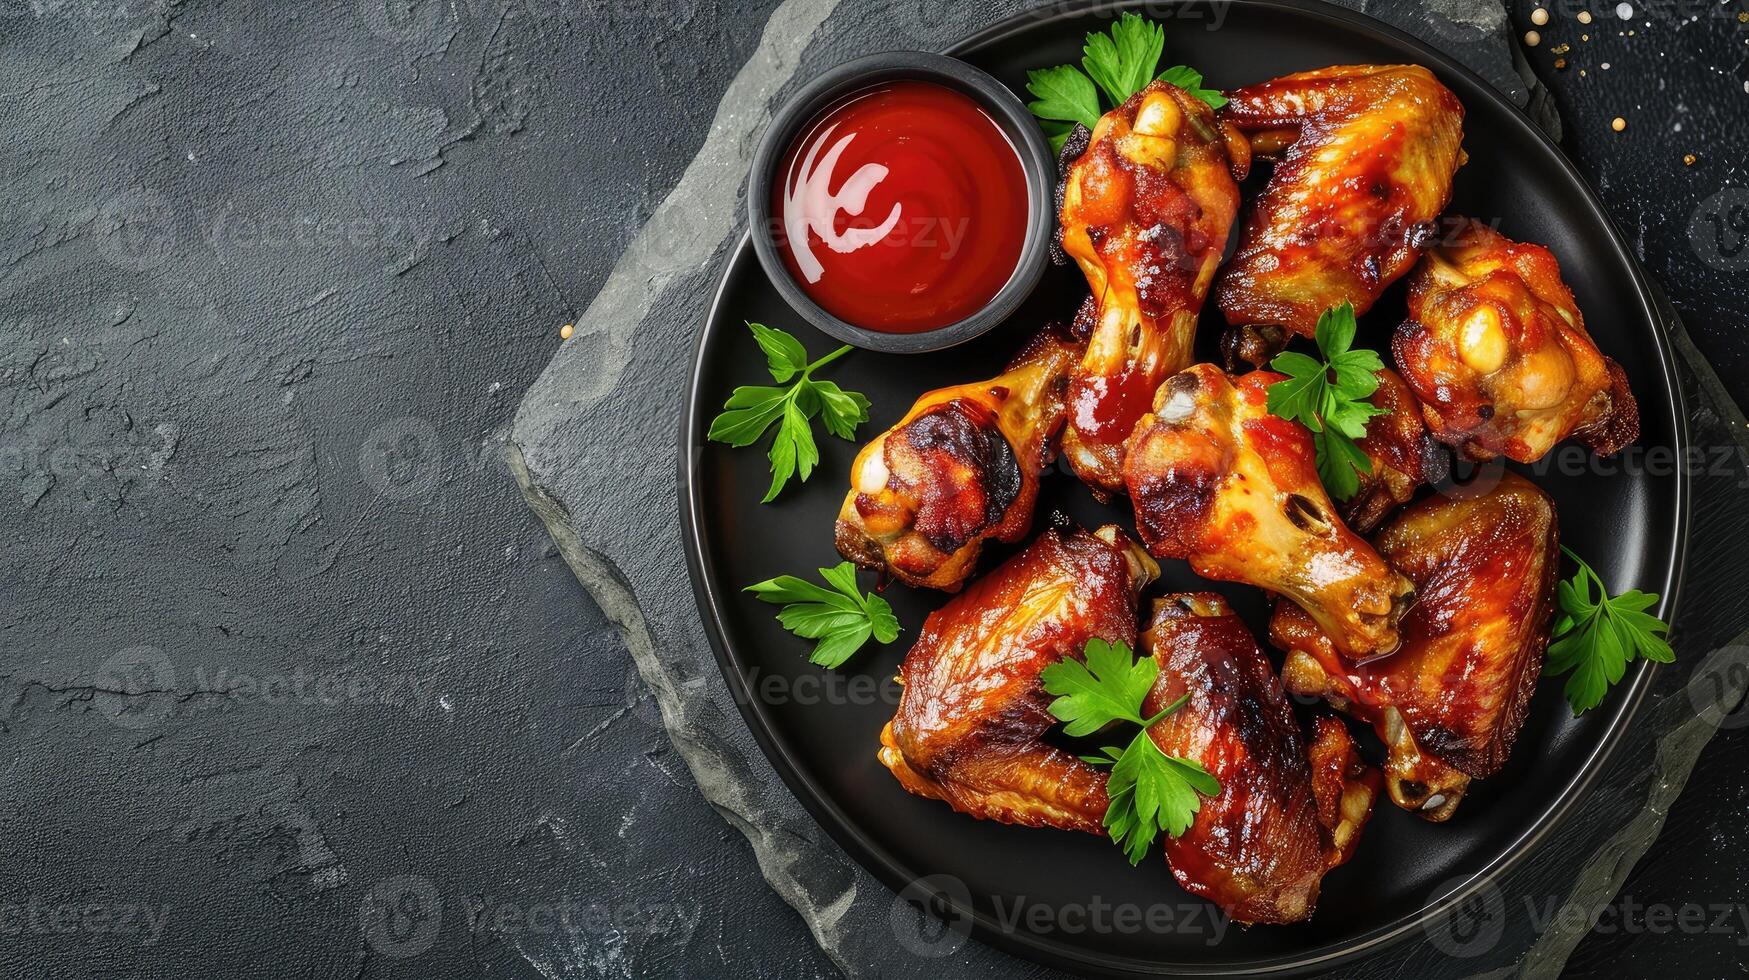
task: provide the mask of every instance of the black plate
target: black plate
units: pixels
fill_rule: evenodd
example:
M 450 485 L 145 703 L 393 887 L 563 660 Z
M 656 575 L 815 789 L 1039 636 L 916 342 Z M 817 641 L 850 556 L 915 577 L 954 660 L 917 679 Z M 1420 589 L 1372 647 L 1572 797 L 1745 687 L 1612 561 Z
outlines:
M 1400 938 L 1529 854 L 1573 807 L 1633 719 L 1653 665 L 1642 661 L 1599 709 L 1573 720 L 1554 678 L 1542 681 L 1511 760 L 1501 773 L 1475 785 L 1451 822 L 1432 826 L 1382 801 L 1353 861 L 1326 877 L 1316 917 L 1309 925 L 1228 930 L 1220 942 L 1187 930 L 1104 932 L 1000 928 L 999 907 L 1089 904 L 1193 904 L 1156 853 L 1134 869 L 1108 841 L 1060 831 L 1015 828 L 960 816 L 941 803 L 906 794 L 875 758 L 879 730 L 894 712 L 893 685 L 881 696 L 809 696 L 822 672 L 804 659 L 809 644 L 782 631 L 769 607 L 739 592 L 745 585 L 783 573 L 802 574 L 838 562 L 831 534 L 857 445 L 821 435 L 821 470 L 770 505 L 759 504 L 769 480 L 763 449 L 732 450 L 703 440 L 710 420 L 736 384 L 765 383 L 764 361 L 741 321 L 760 321 L 792 330 L 816 357 L 835 346 L 783 305 L 743 241 L 730 257 L 702 334 L 681 431 L 681 505 L 692 577 L 708 635 L 749 725 L 783 779 L 840 844 L 895 891 L 929 875 L 952 875 L 966 887 L 953 912 L 987 942 L 1053 964 L 1120 974 L 1288 973 L 1324 969 Z M 1413 62 L 1432 68 L 1465 104 L 1468 163 L 1458 174 L 1452 212 L 1497 219 L 1503 234 L 1552 246 L 1600 347 L 1624 364 L 1641 404 L 1643 445 L 1667 447 L 1680 457 L 1688 438 L 1669 351 L 1638 266 L 1580 176 L 1534 125 L 1482 80 L 1447 57 L 1363 15 L 1302 0 L 1234 0 L 1218 32 L 1181 20 L 1168 25 L 1166 63 L 1199 65 L 1214 86 L 1230 87 L 1329 64 Z M 1687 481 L 1679 474 L 1562 474 L 1547 466 L 1529 474 L 1556 499 L 1563 538 L 1617 589 L 1636 587 L 1662 594 L 1662 617 L 1672 616 L 1687 529 Z M 857 351 L 831 367 L 829 377 L 874 401 L 865 439 L 894 423 L 923 390 L 991 375 L 1039 322 L 1068 318 L 1087 289 L 1077 270 L 1053 269 L 1011 321 L 971 344 L 934 354 L 906 356 Z M 1015 19 L 962 42 L 953 51 L 1021 92 L 1027 69 L 1075 61 L 1084 33 L 1108 26 L 1113 11 L 1105 4 L 1100 15 L 1077 11 Z M 869 688 L 891 676 L 924 617 L 944 596 L 895 586 L 886 592 L 905 630 L 898 644 L 864 650 L 843 670 Z M 1099 506 L 1074 478 L 1061 471 L 1046 478 L 1039 514 L 1059 508 L 1086 526 L 1129 521 L 1127 506 Z M 1400 285 L 1363 319 L 1361 340 L 1378 349 L 1404 313 Z M 1209 587 L 1181 562 L 1168 562 L 1161 591 Z M 1253 616 L 1261 607 L 1253 590 L 1226 588 Z M 1203 318 L 1204 345 L 1219 325 L 1212 309 Z M 795 696 L 761 699 L 768 683 Z M 1002 548 L 986 557 L 985 569 L 1007 554 Z

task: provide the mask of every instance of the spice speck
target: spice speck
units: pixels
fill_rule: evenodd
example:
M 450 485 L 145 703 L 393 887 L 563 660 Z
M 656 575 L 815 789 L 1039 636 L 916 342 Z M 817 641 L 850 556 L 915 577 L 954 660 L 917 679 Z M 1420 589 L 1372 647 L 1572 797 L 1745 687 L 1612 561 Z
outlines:
M 1696 155 L 1692 153 L 1684 154 L 1683 160 L 1684 166 L 1693 166 L 1697 160 Z
M 1582 24 L 1588 24 L 1592 22 L 1592 16 L 1590 12 L 1586 10 L 1582 10 L 1577 15 L 1578 22 Z
M 1625 130 L 1627 124 L 1625 119 L 1618 116 L 1613 119 L 1611 123 L 1611 127 L 1614 131 L 1619 132 Z
M 561 327 L 559 333 L 562 340 L 568 340 L 573 334 L 575 325 L 567 323 Z
M 1530 18 L 1532 23 L 1538 26 L 1542 26 L 1547 24 L 1549 20 L 1549 12 L 1544 8 L 1538 7 L 1532 11 Z
M 1534 47 L 1541 43 L 1541 37 L 1538 31 L 1527 31 L 1524 37 L 1524 42 L 1527 46 Z

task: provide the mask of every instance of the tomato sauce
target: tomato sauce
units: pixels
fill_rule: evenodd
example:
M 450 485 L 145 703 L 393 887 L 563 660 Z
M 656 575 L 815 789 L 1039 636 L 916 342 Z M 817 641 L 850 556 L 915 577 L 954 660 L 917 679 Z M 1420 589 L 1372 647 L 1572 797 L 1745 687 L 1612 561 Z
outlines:
M 773 193 L 774 238 L 784 262 L 802 290 L 828 312 L 858 327 L 890 333 L 919 333 L 952 324 L 975 314 L 999 292 L 1016 270 L 1025 236 L 1029 203 L 1022 160 L 1001 129 L 971 97 L 933 82 L 907 80 L 884 83 L 851 94 L 810 121 L 786 152 Z

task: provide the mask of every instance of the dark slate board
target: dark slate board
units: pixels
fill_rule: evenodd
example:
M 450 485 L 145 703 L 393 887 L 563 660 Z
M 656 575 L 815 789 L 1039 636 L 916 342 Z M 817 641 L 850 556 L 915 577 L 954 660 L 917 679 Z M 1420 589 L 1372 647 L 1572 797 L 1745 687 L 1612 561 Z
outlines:
M 717 671 L 692 599 L 678 529 L 670 447 L 698 326 L 726 248 L 741 234 L 740 186 L 756 135 L 773 107 L 798 80 L 853 56 L 893 47 L 938 47 L 1025 5 L 852 5 L 823 0 L 789 0 L 776 9 L 751 58 L 727 89 L 708 139 L 578 321 L 580 333 L 562 348 L 522 402 L 507 446 L 513 471 L 581 582 L 620 629 L 671 739 L 707 798 L 751 842 L 766 880 L 798 913 L 836 966 L 852 976 L 1043 976 L 1050 972 L 939 929 L 851 862 L 796 803 L 753 743 Z M 1742 695 L 1740 670 L 1720 670 L 1703 655 L 1735 637 L 1745 624 L 1724 580 L 1690 578 L 1676 637 L 1680 666 L 1660 672 L 1644 719 L 1585 805 L 1584 814 L 1531 862 L 1444 927 L 1343 975 L 1458 977 L 1520 969 L 1552 976 L 1589 925 L 1585 915 L 1545 915 L 1549 908 L 1589 910 L 1608 900 L 1650 842 L 1712 728 L 1688 693 L 1719 680 L 1718 695 L 1733 709 Z M 1456 54 L 1555 132 L 1556 120 L 1543 91 L 1520 77 L 1504 12 L 1488 0 L 1405 1 L 1354 5 Z M 1679 336 L 1698 445 L 1734 446 L 1743 424 L 1698 354 Z M 1736 465 L 1723 474 L 1697 477 L 1695 527 L 1740 532 L 1749 522 Z M 1690 568 L 1720 568 L 1733 534 L 1697 534 Z

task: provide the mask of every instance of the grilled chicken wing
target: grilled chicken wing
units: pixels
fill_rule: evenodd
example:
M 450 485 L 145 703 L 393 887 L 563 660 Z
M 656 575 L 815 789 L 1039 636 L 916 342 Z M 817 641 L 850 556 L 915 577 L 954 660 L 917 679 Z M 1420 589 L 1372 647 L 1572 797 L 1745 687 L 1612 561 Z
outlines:
M 1283 376 L 1256 371 L 1234 380 L 1212 364 L 1199 364 L 1169 379 L 1158 390 L 1153 411 L 1138 424 L 1125 469 L 1127 488 L 1135 506 L 1138 531 L 1153 556 L 1186 558 L 1197 573 L 1213 579 L 1243 582 L 1285 595 L 1303 607 L 1336 638 L 1341 651 L 1356 662 L 1390 653 L 1398 646 L 1397 623 L 1413 596 L 1411 585 L 1341 522 L 1318 477 L 1310 434 L 1303 426 L 1268 413 L 1265 389 Z
M 907 584 L 956 592 L 972 573 L 984 541 L 1017 542 L 1030 528 L 1041 470 L 1050 462 L 1064 415 L 1064 391 L 1070 369 L 1082 351 L 1055 327 L 1046 327 L 1018 354 L 1005 373 L 989 380 L 929 392 L 921 396 L 902 420 L 861 449 L 852 466 L 851 485 L 835 525 L 838 552 L 862 567 L 886 571 Z
M 1389 513 L 1410 500 L 1421 484 L 1438 482 L 1448 475 L 1450 462 L 1446 451 L 1427 432 L 1419 402 L 1399 375 L 1387 368 L 1378 373 L 1379 385 L 1369 402 L 1386 413 L 1369 420 L 1366 435 L 1357 442 L 1358 448 L 1368 456 L 1372 472 L 1359 474 L 1360 490 L 1341 506 L 1343 518 L 1350 528 L 1360 534 L 1369 534 Z
M 1363 314 L 1392 282 L 1407 272 L 1436 229 L 1434 223 L 1449 201 L 1453 174 L 1461 162 L 1463 106 L 1427 69 L 1413 65 L 1328 66 L 1233 91 L 1221 117 L 1249 135 L 1257 156 L 1280 157 L 1268 185 L 1246 218 L 1236 254 L 1214 288 L 1217 303 L 1231 326 L 1261 329 L 1250 342 L 1237 345 L 1244 358 L 1260 366 L 1293 333 L 1311 337 L 1320 313 L 1347 300 Z
M 1298 608 L 1278 603 L 1271 622 L 1271 642 L 1287 653 L 1282 676 L 1288 689 L 1298 694 L 1324 697 L 1343 711 L 1372 724 L 1387 748 L 1386 785 L 1393 802 L 1432 821 L 1444 821 L 1455 810 L 1471 779 L 1490 776 L 1504 764 L 1526 712 L 1548 642 L 1557 567 L 1557 531 L 1552 501 L 1530 482 L 1507 471 L 1496 487 L 1430 498 L 1405 510 L 1374 538 L 1381 554 L 1416 583 L 1419 599 L 1402 622 L 1403 648 L 1390 658 L 1358 666 L 1347 665 L 1337 655 L 1323 630 Z
M 1621 367 L 1597 351 L 1552 253 L 1544 247 L 1513 242 L 1481 222 L 1466 222 L 1451 244 L 1431 251 L 1413 276 L 1409 302 L 1410 320 L 1398 328 L 1392 349 L 1408 383 L 1423 402 L 1426 418 L 1435 435 L 1473 459 L 1486 460 L 1502 455 L 1521 462 L 1533 462 L 1569 434 L 1600 455 L 1611 455 L 1638 437 L 1638 408 Z
M 1160 675 L 1144 706 L 1144 716 L 1154 715 L 1188 692 L 1186 705 L 1148 729 L 1153 742 L 1167 755 L 1196 760 L 1220 781 L 1221 792 L 1203 802 L 1189 830 L 1165 843 L 1165 854 L 1176 878 L 1186 890 L 1218 904 L 1235 920 L 1245 924 L 1299 922 L 1311 917 L 1324 871 L 1347 859 L 1370 812 L 1379 777 L 1359 762 L 1340 722 L 1328 718 L 1335 731 L 1319 727 L 1319 741 L 1311 756 L 1278 678 L 1244 623 L 1218 594 L 1199 593 L 1168 596 L 1156 602 L 1153 622 L 1143 638 L 1144 651 L 1158 662 Z
M 1103 818 L 1107 804 L 1106 773 L 1039 739 L 1055 723 L 1038 675 L 1046 667 L 1070 655 L 1079 657 L 1090 638 L 1134 645 L 1138 592 L 1158 575 L 1158 567 L 1118 528 L 1109 525 L 1095 533 L 1047 531 L 1016 556 L 990 572 L 929 616 L 900 670 L 904 688 L 895 718 L 882 730 L 879 758 L 910 792 L 948 802 L 956 810 L 976 817 L 1035 827 L 1049 826 L 1104 835 Z
M 1091 322 L 1089 348 L 1072 378 L 1063 451 L 1079 477 L 1101 492 L 1121 491 L 1123 446 L 1162 380 L 1191 363 L 1195 323 L 1239 208 L 1239 191 L 1233 175 L 1248 167 L 1248 147 L 1237 133 L 1219 123 L 1206 103 L 1167 83 L 1156 81 L 1101 118 L 1087 148 L 1067 170 L 1060 199 L 1060 247 L 1080 265 L 1091 288 Z

